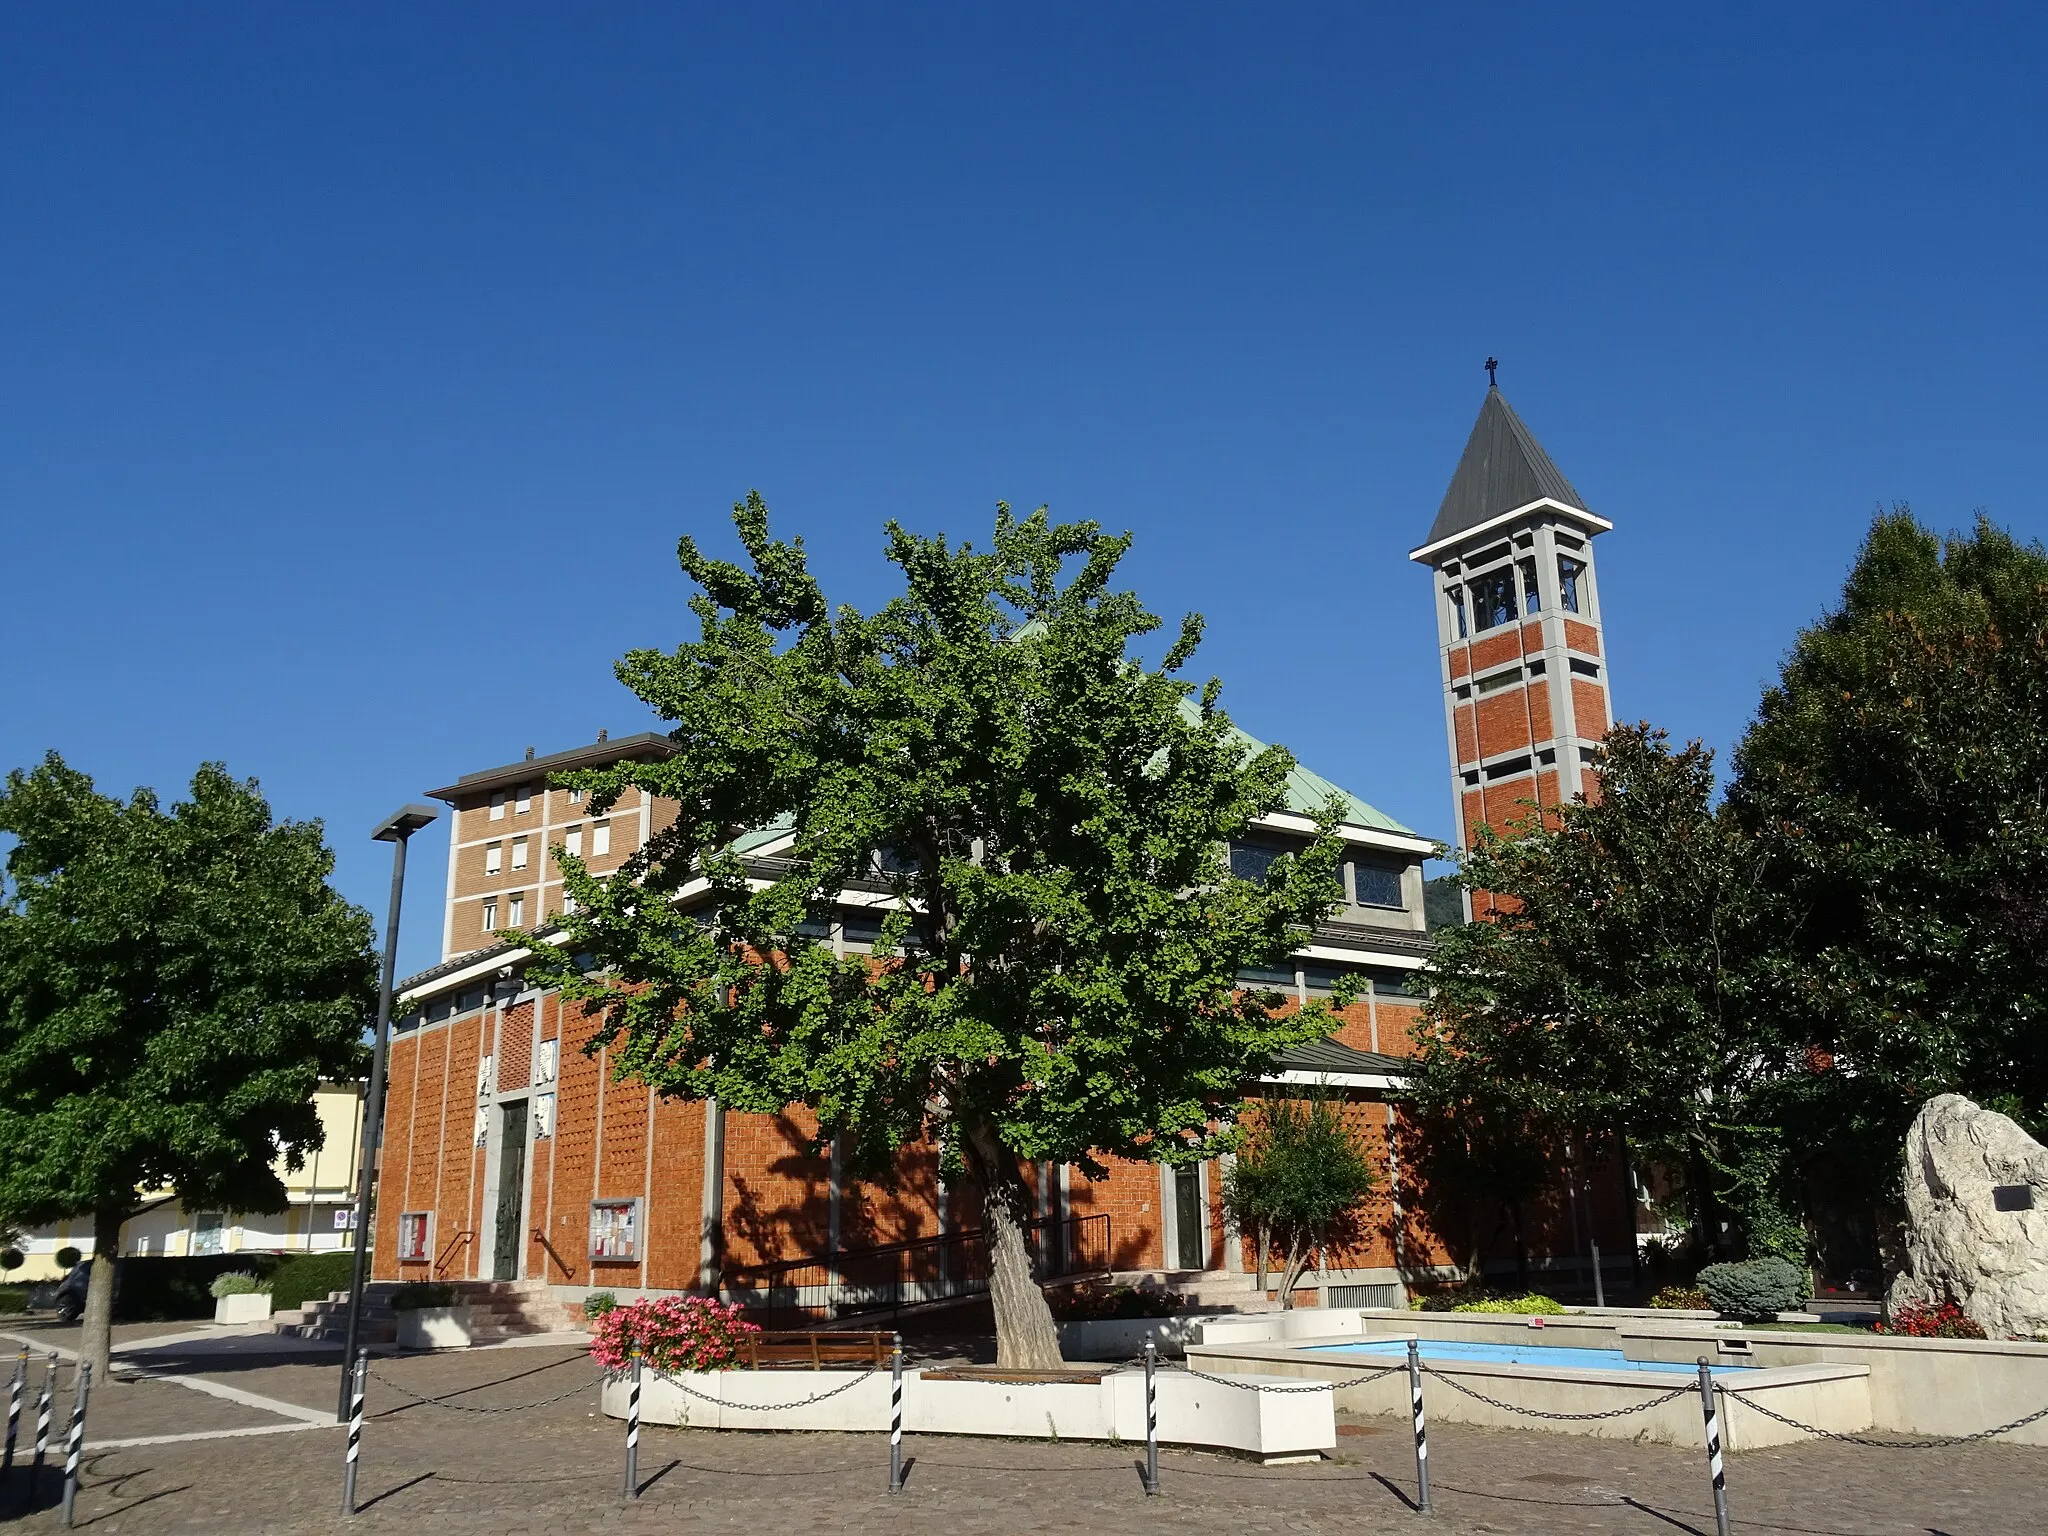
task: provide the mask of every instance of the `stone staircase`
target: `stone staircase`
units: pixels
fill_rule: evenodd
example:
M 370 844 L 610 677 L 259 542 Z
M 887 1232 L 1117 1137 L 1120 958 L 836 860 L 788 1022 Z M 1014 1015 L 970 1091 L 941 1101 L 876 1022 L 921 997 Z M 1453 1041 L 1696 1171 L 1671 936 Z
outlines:
M 469 1281 L 455 1282 L 459 1304 L 469 1307 L 473 1343 L 480 1344 L 498 1342 L 508 1338 L 577 1330 L 584 1326 L 554 1296 L 546 1282 L 538 1280 L 513 1281 Z
M 581 1326 L 542 1280 L 515 1281 L 452 1281 L 458 1304 L 469 1308 L 473 1343 L 497 1343 L 513 1337 L 575 1330 Z M 345 1341 L 349 1296 L 344 1290 L 302 1307 L 298 1314 L 278 1314 L 272 1326 L 279 1335 L 337 1343 Z M 396 1282 L 380 1281 L 367 1285 L 360 1339 L 368 1346 L 396 1344 L 397 1315 L 392 1305 Z
M 272 1322 L 273 1331 L 282 1336 L 342 1344 L 346 1339 L 348 1292 L 336 1290 L 324 1300 L 311 1302 L 294 1312 L 275 1313 Z M 396 1315 L 390 1300 L 398 1285 L 394 1282 L 372 1281 L 366 1285 L 360 1332 L 361 1343 L 369 1346 L 390 1345 L 396 1341 Z
M 1257 1293 L 1255 1276 L 1218 1271 L 1147 1270 L 1114 1272 L 1112 1283 L 1136 1286 L 1141 1289 L 1160 1290 L 1186 1298 L 1191 1309 L 1248 1313 L 1281 1311 L 1279 1302 Z

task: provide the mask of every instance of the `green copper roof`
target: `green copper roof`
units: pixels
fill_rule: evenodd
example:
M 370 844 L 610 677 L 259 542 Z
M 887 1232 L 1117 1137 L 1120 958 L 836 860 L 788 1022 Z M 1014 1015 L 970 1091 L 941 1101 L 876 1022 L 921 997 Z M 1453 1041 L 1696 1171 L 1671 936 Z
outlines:
M 1334 795 L 1344 805 L 1344 821 L 1353 825 L 1411 836 L 1419 835 L 1355 795 L 1308 769 L 1297 760 L 1288 775 L 1285 786 L 1286 810 L 1312 818 Z M 1232 731 L 1243 743 L 1249 756 L 1265 750 L 1266 745 L 1233 724 Z M 1191 699 L 1183 698 L 1181 707 L 1184 714 L 1192 720 L 1199 719 L 1199 706 Z

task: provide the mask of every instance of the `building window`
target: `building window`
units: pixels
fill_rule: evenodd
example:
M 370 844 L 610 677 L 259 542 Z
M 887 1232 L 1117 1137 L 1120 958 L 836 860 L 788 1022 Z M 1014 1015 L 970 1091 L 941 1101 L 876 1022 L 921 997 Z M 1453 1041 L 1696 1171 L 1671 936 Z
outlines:
M 1454 616 L 1457 637 L 1463 639 L 1468 637 L 1468 628 L 1464 595 L 1462 588 L 1454 587 L 1449 590 L 1449 598 Z
M 493 793 L 490 800 L 489 819 L 494 821 L 503 819 L 506 813 L 506 795 L 500 791 Z
M 1522 573 L 1525 612 L 1532 614 L 1542 611 L 1536 564 L 1533 557 L 1524 557 L 1518 562 Z
M 1469 583 L 1473 607 L 1473 624 L 1481 632 L 1516 620 L 1518 616 L 1513 568 L 1505 567 L 1474 578 Z
M 511 868 L 515 870 L 524 870 L 528 864 L 528 839 L 522 837 L 514 840 L 512 847 L 512 857 Z
M 1232 875 L 1239 879 L 1261 883 L 1265 881 L 1274 862 L 1281 857 L 1299 850 L 1288 845 L 1270 840 L 1233 840 L 1230 844 L 1230 865 Z
M 580 788 L 573 788 L 567 789 L 567 800 L 571 805 L 580 804 L 584 797 L 584 791 Z
M 484 868 L 486 875 L 494 875 L 500 872 L 502 865 L 502 844 L 492 843 L 485 848 L 485 863 Z
M 1351 863 L 1355 905 L 1397 908 L 1405 907 L 1402 888 L 1402 874 L 1399 869 L 1375 862 L 1354 859 Z
M 1574 658 L 1569 658 L 1569 670 L 1574 673 L 1592 678 L 1598 678 L 1600 667 L 1595 663 Z
M 398 1226 L 398 1257 L 401 1262 L 425 1262 L 429 1257 L 429 1241 L 431 1213 L 422 1211 L 401 1213 Z
M 518 790 L 514 809 L 516 814 L 525 814 L 530 811 L 532 791 L 531 786 L 520 786 Z
M 596 821 L 591 824 L 591 853 L 593 857 L 608 855 L 610 848 L 610 825 L 608 821 Z
M 637 1262 L 639 1258 L 639 1199 L 593 1201 L 591 1209 L 590 1238 L 590 1256 L 593 1261 Z
M 1373 992 L 1377 999 L 1401 1002 L 1419 1002 L 1423 995 L 1412 972 L 1380 971 L 1373 974 Z
M 1567 556 L 1560 556 L 1558 560 L 1558 570 L 1561 606 L 1566 610 L 1575 613 L 1581 612 L 1579 581 L 1586 568 L 1583 562 Z
M 580 826 L 572 826 L 566 832 L 564 842 L 564 850 L 571 856 L 581 857 L 582 851 L 582 830 Z
M 1339 981 L 1347 973 L 1343 968 L 1325 965 L 1305 964 L 1302 968 L 1302 982 L 1306 991 L 1313 996 L 1331 994 Z
M 508 927 L 521 927 L 525 920 L 525 898 L 523 894 L 514 894 L 509 898 L 508 909 Z
M 1271 989 L 1293 990 L 1297 985 L 1296 973 L 1292 967 L 1247 966 L 1239 971 L 1237 979 L 1241 985 L 1262 990 Z
M 573 915 L 578 908 L 574 896 L 565 890 L 562 896 L 561 911 L 564 915 Z
M 495 931 L 498 926 L 498 905 L 496 899 L 487 899 L 482 904 L 481 929 L 488 933 Z

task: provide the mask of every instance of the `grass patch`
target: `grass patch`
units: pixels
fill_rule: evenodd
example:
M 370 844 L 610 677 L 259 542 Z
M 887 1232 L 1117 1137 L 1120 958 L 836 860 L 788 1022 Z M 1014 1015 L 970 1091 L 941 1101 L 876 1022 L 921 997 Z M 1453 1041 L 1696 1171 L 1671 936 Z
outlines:
M 1750 1333 L 1825 1333 L 1876 1336 L 1872 1326 L 1826 1322 L 1796 1323 L 1771 1322 L 1762 1324 L 1720 1323 L 1715 1327 Z

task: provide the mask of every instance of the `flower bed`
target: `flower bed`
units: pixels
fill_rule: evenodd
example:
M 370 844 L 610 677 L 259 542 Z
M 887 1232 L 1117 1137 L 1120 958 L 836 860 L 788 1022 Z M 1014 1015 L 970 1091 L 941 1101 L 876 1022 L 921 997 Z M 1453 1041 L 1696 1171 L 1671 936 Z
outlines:
M 1936 1305 L 1923 1303 L 1899 1308 L 1888 1322 L 1879 1322 L 1874 1330 L 1878 1333 L 1913 1338 L 1962 1339 L 1986 1339 L 1985 1330 L 1951 1301 Z
M 745 1341 L 762 1330 L 746 1319 L 740 1306 L 702 1297 L 665 1297 L 615 1305 L 595 1319 L 590 1355 L 609 1372 L 627 1369 L 636 1353 L 646 1368 L 663 1374 L 728 1370 L 741 1363 Z

